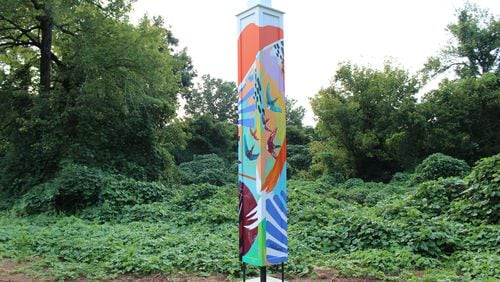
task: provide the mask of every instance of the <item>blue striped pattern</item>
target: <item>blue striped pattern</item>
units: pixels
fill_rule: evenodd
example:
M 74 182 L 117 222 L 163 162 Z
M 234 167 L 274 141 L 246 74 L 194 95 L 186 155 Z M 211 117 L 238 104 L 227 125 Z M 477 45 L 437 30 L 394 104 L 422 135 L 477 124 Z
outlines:
M 255 120 L 252 118 L 248 119 L 245 119 L 239 120 L 239 124 L 243 126 L 253 128 L 255 124 Z
M 255 94 L 255 88 L 251 88 L 240 101 L 240 104 L 244 104 L 242 103 L 244 102 Z
M 241 114 L 250 112 L 254 112 L 256 109 L 256 105 L 254 104 L 252 105 L 251 105 L 247 107 L 240 110 L 240 112 Z
M 282 198 L 283 198 L 286 203 L 287 200 L 287 196 L 285 192 L 286 191 L 281 191 L 281 193 L 280 193 Z
M 287 225 L 287 211 L 285 206 L 286 196 L 283 190 L 279 195 L 274 195 L 273 197 L 266 200 L 266 258 L 268 262 L 274 264 L 283 262 L 287 260 L 288 254 Z

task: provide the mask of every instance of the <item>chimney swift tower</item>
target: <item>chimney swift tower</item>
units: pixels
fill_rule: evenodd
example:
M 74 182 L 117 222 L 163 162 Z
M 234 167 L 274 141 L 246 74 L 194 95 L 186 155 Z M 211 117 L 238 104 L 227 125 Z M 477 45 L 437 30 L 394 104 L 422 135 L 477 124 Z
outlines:
M 250 0 L 248 9 L 238 15 L 238 74 L 239 120 L 238 130 L 239 142 L 238 154 L 239 158 L 239 254 L 242 262 L 262 267 L 261 272 L 267 266 L 287 262 L 288 254 L 287 221 L 286 168 L 286 106 L 284 73 L 283 13 L 271 7 L 271 0 Z

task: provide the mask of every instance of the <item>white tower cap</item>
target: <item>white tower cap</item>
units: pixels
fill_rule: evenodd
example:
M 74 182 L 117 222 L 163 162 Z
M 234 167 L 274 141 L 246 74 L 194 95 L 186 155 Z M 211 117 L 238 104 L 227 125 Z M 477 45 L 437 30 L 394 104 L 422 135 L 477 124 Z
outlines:
M 249 7 L 253 7 L 258 5 L 262 5 L 265 6 L 270 7 L 272 6 L 271 1 L 272 0 L 248 0 L 248 5 Z

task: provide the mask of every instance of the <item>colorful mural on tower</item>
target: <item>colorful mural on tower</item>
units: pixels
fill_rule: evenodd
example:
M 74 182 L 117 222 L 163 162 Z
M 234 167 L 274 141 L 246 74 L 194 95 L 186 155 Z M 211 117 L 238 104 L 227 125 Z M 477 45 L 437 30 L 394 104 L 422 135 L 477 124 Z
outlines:
M 239 61 L 238 91 L 239 99 L 239 124 L 238 128 L 239 144 L 239 211 L 240 223 L 239 228 L 240 252 L 240 258 L 243 262 L 259 266 L 271 265 L 287 261 L 288 255 L 287 224 L 286 163 L 286 135 L 284 65 L 284 52 L 283 31 L 280 26 L 272 25 L 259 26 L 252 22 L 242 27 L 238 41 Z

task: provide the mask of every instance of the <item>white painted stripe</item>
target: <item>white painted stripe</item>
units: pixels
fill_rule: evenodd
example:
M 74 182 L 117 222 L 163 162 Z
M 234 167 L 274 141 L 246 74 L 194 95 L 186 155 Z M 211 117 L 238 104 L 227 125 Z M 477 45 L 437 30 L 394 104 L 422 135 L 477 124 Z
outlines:
M 277 211 L 280 215 L 282 219 L 286 222 L 287 222 L 287 218 L 286 216 L 281 210 L 275 202 L 274 199 L 270 199 L 273 205 Z
M 258 206 L 257 206 L 247 214 L 247 217 L 249 217 L 256 214 L 258 209 Z
M 278 257 L 288 257 L 288 254 L 286 253 L 281 252 L 270 248 L 266 248 L 266 255 Z
M 245 228 L 249 229 L 253 229 L 257 227 L 260 223 L 260 220 L 258 220 L 256 221 L 250 225 L 244 226 Z
M 266 235 L 267 239 L 272 241 L 278 245 L 286 249 L 288 249 L 288 246 L 287 246 L 283 243 L 278 240 L 269 233 L 266 233 Z
M 279 231 L 285 236 L 287 236 L 287 231 L 280 227 L 278 223 L 275 220 L 275 219 L 268 214 L 267 213 L 266 219 L 268 222 L 269 223 L 270 223 Z

